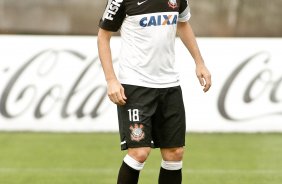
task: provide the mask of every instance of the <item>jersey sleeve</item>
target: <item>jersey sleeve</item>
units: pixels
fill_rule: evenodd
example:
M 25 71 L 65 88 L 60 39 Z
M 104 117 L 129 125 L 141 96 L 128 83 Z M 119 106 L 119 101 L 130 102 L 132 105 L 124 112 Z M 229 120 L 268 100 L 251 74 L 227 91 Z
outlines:
M 121 26 L 126 15 L 125 10 L 124 4 L 124 0 L 108 0 L 108 2 L 102 18 L 100 19 L 99 26 L 101 28 L 110 31 L 115 32 L 119 30 Z
M 189 4 L 188 0 L 180 0 L 179 16 L 179 17 L 178 21 L 181 22 L 185 22 L 189 20 L 191 16 Z

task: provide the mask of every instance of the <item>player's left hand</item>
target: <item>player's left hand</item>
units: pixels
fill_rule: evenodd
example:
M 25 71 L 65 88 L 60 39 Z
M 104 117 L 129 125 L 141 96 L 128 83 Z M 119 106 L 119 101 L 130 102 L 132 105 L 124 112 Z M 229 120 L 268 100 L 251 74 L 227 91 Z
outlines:
M 203 89 L 204 92 L 206 92 L 210 89 L 211 85 L 211 75 L 209 71 L 205 65 L 203 64 L 199 64 L 197 65 L 196 66 L 196 74 L 201 85 L 201 86 L 205 87 Z

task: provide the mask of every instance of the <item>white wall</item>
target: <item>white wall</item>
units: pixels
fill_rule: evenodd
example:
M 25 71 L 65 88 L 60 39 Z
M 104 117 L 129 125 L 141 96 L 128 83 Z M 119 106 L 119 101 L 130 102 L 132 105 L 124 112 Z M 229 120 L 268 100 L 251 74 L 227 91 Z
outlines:
M 104 77 L 97 54 L 96 37 L 32 36 L 9 36 L 1 35 L 0 41 L 0 130 L 13 131 L 17 130 L 46 131 L 118 131 L 116 108 L 107 98 Z M 199 38 L 198 42 L 206 62 L 212 74 L 213 86 L 207 94 L 203 93 L 195 75 L 195 67 L 191 57 L 179 40 L 177 40 L 176 49 L 177 66 L 180 72 L 182 86 L 186 109 L 188 131 L 251 132 L 282 132 L 282 66 L 281 57 L 282 39 L 276 38 L 268 39 L 258 38 Z M 113 55 L 116 66 L 120 46 L 120 38 L 115 36 L 112 40 Z

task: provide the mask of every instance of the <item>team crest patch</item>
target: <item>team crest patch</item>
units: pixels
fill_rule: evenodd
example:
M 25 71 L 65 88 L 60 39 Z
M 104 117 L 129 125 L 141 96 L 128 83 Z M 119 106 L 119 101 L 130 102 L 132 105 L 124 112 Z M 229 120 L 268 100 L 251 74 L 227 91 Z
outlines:
M 174 9 L 178 7 L 177 2 L 176 0 L 169 0 L 168 3 L 169 7 L 173 8 Z
M 132 124 L 129 129 L 131 130 L 131 139 L 132 141 L 136 141 L 138 142 L 143 139 L 145 138 L 145 134 L 143 130 L 143 126 L 142 124 L 138 125 L 139 124 L 134 124 L 134 127 Z

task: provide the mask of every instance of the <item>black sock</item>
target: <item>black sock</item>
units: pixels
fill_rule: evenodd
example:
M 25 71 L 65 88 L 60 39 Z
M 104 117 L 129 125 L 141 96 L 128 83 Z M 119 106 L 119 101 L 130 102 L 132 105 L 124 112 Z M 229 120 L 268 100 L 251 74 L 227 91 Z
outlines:
M 117 184 L 136 184 L 138 183 L 139 175 L 140 171 L 134 169 L 129 166 L 124 162 L 123 162 L 120 168 L 118 178 Z
M 182 171 L 181 169 L 177 170 L 167 170 L 161 167 L 159 175 L 159 184 L 181 184 L 182 182 Z

